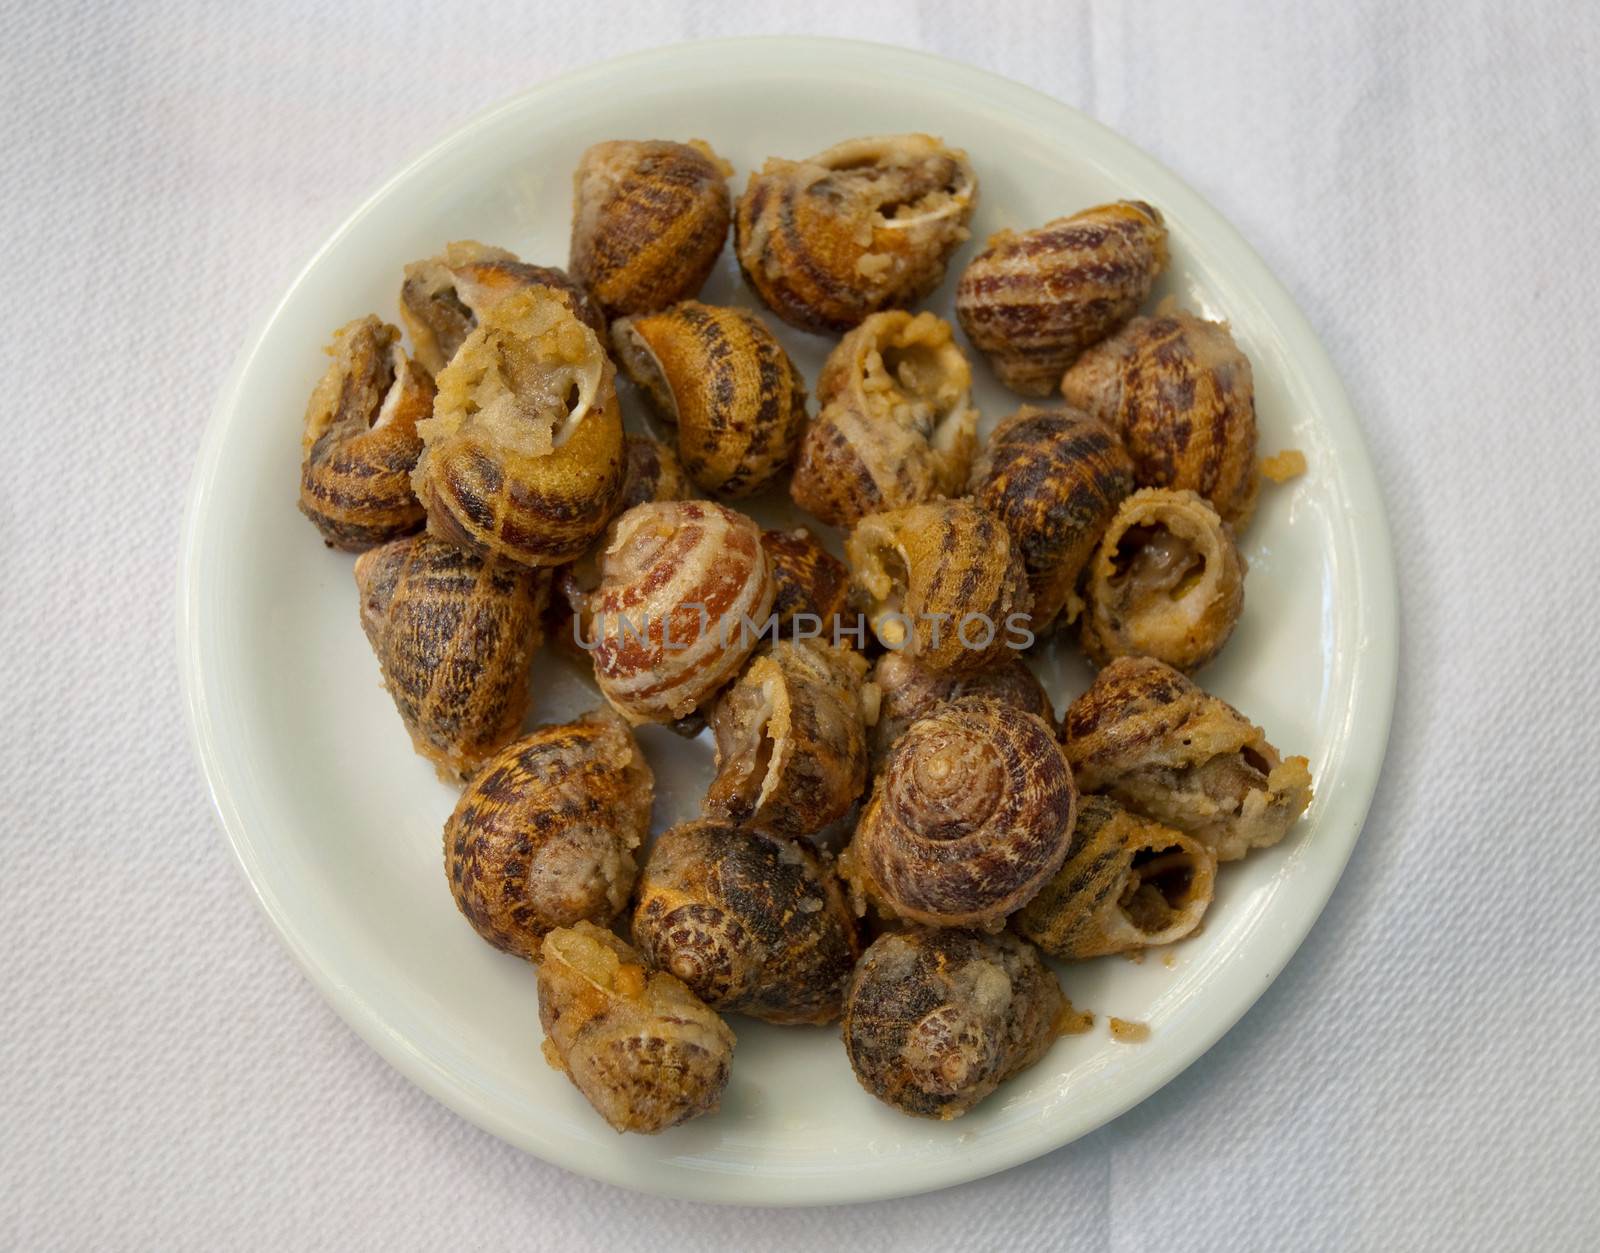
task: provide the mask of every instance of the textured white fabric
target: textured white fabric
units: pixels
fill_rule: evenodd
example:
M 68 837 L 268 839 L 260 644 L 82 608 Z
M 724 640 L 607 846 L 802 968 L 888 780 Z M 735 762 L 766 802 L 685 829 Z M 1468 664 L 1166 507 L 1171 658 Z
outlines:
M 1485 4 L 910 4 L 582 6 L 159 2 L 5 7 L 0 202 L 10 279 L 0 309 L 8 395 L 0 481 L 0 717 L 0 1246 L 8 1248 L 766 1248 L 825 1242 L 871 1248 L 1580 1248 L 1599 1244 L 1600 924 L 1594 899 L 1600 710 L 1593 485 L 1600 468 L 1596 334 L 1600 25 L 1586 5 Z M 196 443 L 220 379 L 256 322 L 324 234 L 400 161 L 492 101 L 545 77 L 611 54 L 691 37 L 780 31 L 847 34 L 921 46 L 1002 72 L 1088 110 L 1175 168 L 1243 230 L 1299 299 L 1343 372 L 1376 456 L 1397 543 L 1405 622 L 1399 703 L 1387 769 L 1366 833 L 1327 913 L 1281 979 L 1218 1048 L 1163 1092 L 1099 1133 L 1029 1166 L 936 1196 L 834 1211 L 717 1210 L 644 1198 L 565 1175 L 482 1134 L 409 1086 L 339 1022 L 278 945 L 226 850 L 186 744 L 174 667 L 173 596 L 181 504 Z

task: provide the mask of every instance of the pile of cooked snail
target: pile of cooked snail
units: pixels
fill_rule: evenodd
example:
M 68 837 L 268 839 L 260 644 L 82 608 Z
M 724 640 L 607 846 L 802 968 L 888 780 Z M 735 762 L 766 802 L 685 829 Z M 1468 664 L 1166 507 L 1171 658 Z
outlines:
M 1089 1017 L 1071 1009 L 1054 965 L 1173 944 L 1201 927 L 1221 864 L 1279 843 L 1312 799 L 1307 759 L 1282 756 L 1259 727 L 1189 677 L 1223 649 L 1242 614 L 1246 566 L 1237 544 L 1261 485 L 1251 366 L 1224 324 L 1166 305 L 1141 315 L 1169 258 L 1162 213 L 1139 200 L 1103 205 L 989 240 L 960 270 L 953 306 L 961 332 L 1002 385 L 1032 399 L 981 434 L 969 353 L 951 322 L 914 306 L 935 291 L 968 235 L 979 183 L 966 154 L 924 134 L 851 139 L 803 160 L 769 159 L 734 199 L 730 165 L 699 140 L 598 143 L 578 164 L 568 268 L 529 264 L 501 248 L 460 240 L 404 268 L 398 328 L 370 315 L 337 329 L 305 416 L 299 506 L 330 546 L 354 552 L 361 624 L 414 748 L 462 791 L 442 833 L 445 875 L 460 913 L 488 944 L 534 964 L 546 1055 L 616 1130 L 655 1133 L 718 1107 L 736 1044 L 726 1013 L 782 1024 L 836 1024 L 864 1089 L 899 1111 L 946 1120 L 964 1114 Z M 634 731 L 649 722 L 713 742 L 716 770 L 697 818 L 651 836 L 654 775 Z M 732 227 L 736 263 L 756 301 L 789 326 L 838 337 L 811 389 L 765 316 L 698 300 Z M 544 638 L 592 668 L 599 706 L 574 722 L 524 728 Z M 1026 654 L 1040 640 L 1074 635 L 1099 674 L 1059 719 Z M 811 524 L 765 527 L 730 502 L 785 494 Z M 622 392 L 652 417 L 664 440 L 625 431 Z

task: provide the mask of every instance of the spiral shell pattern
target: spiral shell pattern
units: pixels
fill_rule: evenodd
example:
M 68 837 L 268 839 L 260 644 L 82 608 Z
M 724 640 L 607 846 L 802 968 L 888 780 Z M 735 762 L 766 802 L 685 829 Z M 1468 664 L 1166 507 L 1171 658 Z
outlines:
M 592 657 L 597 684 L 609 702 L 631 721 L 669 722 L 688 715 L 737 673 L 754 648 L 771 610 L 775 589 L 755 522 L 727 507 L 701 500 L 641 504 L 615 521 L 600 563 L 601 582 L 587 603 L 592 621 Z
M 1237 347 L 1226 324 L 1207 321 L 1181 311 L 1170 315 L 1136 319 L 1117 335 L 1082 355 L 1060 384 L 1068 402 L 1118 429 L 1133 460 L 1139 485 L 1192 490 L 1209 499 L 1223 520 L 1240 531 L 1254 510 L 1260 476 L 1257 461 L 1257 432 L 1251 363 Z
M 632 926 L 633 943 L 651 966 L 673 973 L 712 1007 L 779 1023 L 826 1023 L 838 1019 L 845 987 L 859 951 L 855 920 L 830 866 L 807 843 L 739 829 L 716 820 L 699 820 L 669 829 L 656 840 L 641 877 Z
M 1079 413 L 1026 406 L 997 425 L 972 470 L 971 496 L 1002 521 L 1020 550 L 1032 597 L 1032 629 L 1041 634 L 1051 629 L 1060 618 L 1070 623 L 1082 609 L 1075 585 L 1117 508 L 1134 488 L 1132 463 L 1116 435 L 1102 423 Z
M 384 682 L 419 753 L 434 762 L 445 779 L 463 779 L 516 734 L 528 704 L 528 674 L 539 643 L 548 576 L 496 557 L 482 557 L 418 534 L 364 552 L 354 563 L 363 629 L 379 661 Z
M 932 670 L 899 652 L 888 652 L 878 659 L 872 677 L 878 700 L 878 714 L 872 734 L 872 758 L 874 766 L 880 765 L 890 748 L 913 722 L 944 704 L 967 697 L 985 697 L 1038 716 L 1054 726 L 1055 716 L 1048 694 L 1036 676 L 1019 655 L 1011 652 L 981 669 L 962 672 Z
M 996 930 L 1059 869 L 1071 841 L 1077 796 L 1071 772 L 1049 725 L 1039 717 L 987 698 L 969 697 L 938 707 L 911 725 L 894 744 L 840 866 L 858 895 L 891 915 L 931 925 Z
M 618 320 L 612 331 L 614 349 L 625 373 L 642 388 L 656 410 L 676 424 L 679 457 L 693 482 L 702 489 L 731 499 L 752 495 L 788 469 L 807 419 L 804 381 L 782 346 L 758 317 L 744 310 L 685 301 L 661 312 Z
M 748 282 L 770 309 L 790 324 L 815 332 L 846 331 L 876 311 L 911 305 L 933 291 L 942 280 L 950 255 L 968 236 L 967 225 L 976 203 L 978 182 L 966 155 L 925 134 L 851 139 L 801 162 L 772 158 L 750 180 L 735 215 L 736 253 Z
M 411 473 L 423 445 L 415 427 L 430 414 L 434 395 L 433 378 L 404 354 L 397 329 L 370 315 L 339 328 L 327 352 L 334 359 L 312 393 L 305 413 L 299 509 L 316 525 L 328 545 L 355 552 L 420 529 L 425 515 L 411 488 Z
M 956 293 L 956 314 L 969 339 L 986 357 L 999 380 L 1014 391 L 1033 396 L 1047 396 L 1080 353 L 1117 330 L 1135 314 L 1168 263 L 1167 234 L 1160 213 L 1145 202 L 1128 201 L 1094 207 L 1020 235 L 1006 230 L 994 236 L 961 274 Z
M 777 618 L 780 635 L 794 633 L 796 615 L 808 615 L 820 624 L 821 638 L 834 640 L 835 626 L 839 625 L 841 636 L 846 626 L 854 624 L 856 616 L 847 614 L 850 570 L 803 527 L 790 531 L 764 530 L 761 540 L 775 583 L 774 612 Z M 864 633 L 857 643 L 864 643 Z
M 726 240 L 731 214 L 731 198 L 726 179 L 732 169 L 701 140 L 686 144 L 666 141 L 610 141 L 595 145 L 584 152 L 574 178 L 574 202 L 569 269 L 610 319 L 655 311 L 696 295 L 710 274 Z

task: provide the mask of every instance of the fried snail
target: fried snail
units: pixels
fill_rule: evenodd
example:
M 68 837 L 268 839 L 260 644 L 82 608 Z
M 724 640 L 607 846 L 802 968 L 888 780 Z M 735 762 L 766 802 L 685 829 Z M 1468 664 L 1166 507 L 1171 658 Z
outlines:
M 746 278 L 764 303 L 785 321 L 810 332 L 846 331 L 874 312 L 914 304 L 939 286 L 951 254 L 966 238 L 977 195 L 977 180 L 965 154 L 925 134 L 855 138 L 801 161 L 772 158 L 751 178 L 735 212 L 736 254 Z
M 687 499 L 694 494 L 694 489 L 675 453 L 663 443 L 647 436 L 626 434 L 624 444 L 624 471 L 623 484 L 613 516 L 618 516 L 636 505 L 654 501 Z
M 407 265 L 399 299 L 401 317 L 412 338 L 417 360 L 434 375 L 441 371 L 475 327 L 486 310 L 511 294 L 536 287 L 547 289 L 564 301 L 573 313 L 600 336 L 605 336 L 605 321 L 582 288 L 560 269 L 527 264 L 507 250 L 468 240 L 449 243 L 441 255 Z
M 721 695 L 708 720 L 715 740 L 717 773 L 706 794 L 703 813 L 735 824 L 784 836 L 811 835 L 848 813 L 867 783 L 867 756 L 862 685 L 868 666 L 866 659 L 850 647 L 813 640 L 781 639 L 752 659 L 742 675 Z
M 596 681 L 607 701 L 632 722 L 670 722 L 687 716 L 737 674 L 754 648 L 773 604 L 774 586 L 756 524 L 746 516 L 710 501 L 688 501 L 646 503 L 626 512 L 614 522 L 600 560 L 600 583 L 584 605 Z
M 976 440 L 977 411 L 970 401 L 970 366 L 954 341 L 951 326 L 931 313 L 892 311 L 873 315 L 841 340 L 826 360 L 818 384 L 820 412 L 804 433 L 791 485 L 791 496 L 800 507 L 827 523 L 849 527 L 866 514 L 960 493 L 965 485 Z
M 1084 650 L 1101 666 L 1116 656 L 1152 656 L 1180 670 L 1193 670 L 1213 658 L 1229 639 L 1243 609 L 1245 567 L 1230 530 L 1204 498 L 1191 491 L 1143 489 L 1124 502 L 1106 531 L 1089 570 L 1085 592 L 1087 606 L 1082 633 Z
M 996 1089 L 1001 1082 L 1039 1061 L 1058 1035 L 1058 1025 L 1071 1010 L 1056 977 L 1032 947 L 1010 934 L 985 936 L 959 930 L 914 928 L 881 936 L 866 951 L 857 966 L 846 996 L 843 1026 L 844 1041 L 854 1073 L 866 1092 L 904 1113 L 947 1120 L 964 1115 Z
M 968 499 L 931 502 L 867 516 L 856 525 L 845 545 L 853 583 L 865 599 L 867 618 L 878 639 L 889 649 L 901 652 L 934 670 L 976 670 L 1003 656 L 1025 628 L 1030 601 L 1022 562 L 1003 525 L 993 515 Z
M 731 198 L 726 180 L 732 169 L 705 144 L 697 139 L 687 144 L 665 141 L 609 141 L 585 150 L 574 177 L 574 199 L 569 268 L 609 318 L 656 311 L 696 295 L 709 276 L 724 245 L 731 216 Z
M 327 352 L 333 359 L 311 394 L 304 420 L 299 509 L 316 525 L 328 545 L 355 552 L 420 529 L 426 515 L 411 488 L 411 473 L 423 445 L 415 427 L 431 413 L 435 386 L 428 372 L 405 356 L 397 329 L 370 315 L 339 328 Z
M 740 829 L 712 818 L 679 824 L 658 836 L 642 873 L 632 923 L 633 942 L 649 965 L 673 973 L 710 1006 L 782 1024 L 833 1022 L 839 1017 L 844 990 L 859 952 L 855 920 L 830 866 L 805 842 Z
M 1245 525 L 1254 509 L 1259 483 L 1252 367 L 1224 323 L 1207 321 L 1179 310 L 1169 315 L 1135 319 L 1118 334 L 1083 354 L 1062 379 L 1061 390 L 1069 403 L 1108 423 L 1120 433 L 1135 465 L 1135 476 L 1140 485 L 1193 490 L 1209 499 L 1223 520 L 1238 529 Z
M 660 312 L 621 319 L 612 328 L 613 345 L 623 370 L 645 393 L 655 411 L 676 424 L 678 454 L 690 478 L 702 489 L 730 499 L 748 496 L 766 486 L 789 467 L 807 418 L 805 382 L 780 343 L 756 316 L 744 310 L 684 301 Z
M 528 677 L 533 656 L 539 645 L 548 575 L 493 556 L 480 556 L 422 535 L 396 540 L 362 554 L 355 564 L 362 627 L 379 661 L 382 677 L 418 753 L 434 762 L 442 778 L 462 779 L 515 736 L 528 704 Z
M 1197 929 L 1213 897 L 1216 860 L 1208 848 L 1187 835 L 1131 813 L 1104 796 L 1081 797 L 1071 846 L 1060 870 L 1011 920 L 1011 927 L 1051 956 L 1064 959 L 1083 959 L 1171 944 Z
M 870 737 L 873 767 L 880 766 L 890 747 L 911 724 L 940 705 L 966 697 L 982 696 L 1038 716 L 1053 725 L 1055 717 L 1048 694 L 1021 656 L 1012 651 L 979 670 L 956 672 L 929 669 L 901 652 L 887 652 L 878 659 L 872 677 L 878 703 L 877 718 Z
M 815 626 L 823 639 L 843 643 L 846 625 L 855 621 L 846 611 L 849 592 L 849 570 L 803 527 L 790 531 L 764 530 L 760 539 L 775 583 L 774 611 L 781 634 L 799 633 L 795 623 L 798 615 L 807 615 L 816 621 L 805 626 Z M 835 641 L 836 624 L 841 638 Z
M 1059 619 L 1071 623 L 1082 609 L 1075 585 L 1118 505 L 1134 489 L 1132 464 L 1116 435 L 1103 424 L 1080 413 L 1026 406 L 996 426 L 972 470 L 971 496 L 1001 520 L 1020 549 L 1032 596 L 1032 629 L 1039 634 L 1050 630 Z
M 990 698 L 969 697 L 937 707 L 914 723 L 894 743 L 839 865 L 856 898 L 891 916 L 934 926 L 997 930 L 1060 868 L 1072 838 L 1077 793 L 1074 778 L 1046 720 Z
M 483 939 L 501 950 L 534 962 L 547 932 L 585 920 L 605 924 L 620 914 L 627 902 L 637 873 L 633 852 L 649 832 L 654 776 L 623 719 L 605 707 L 571 723 L 541 726 L 498 751 L 473 775 L 443 830 L 445 873 L 458 909 Z
M 1126 201 L 1092 208 L 1021 234 L 1006 230 L 996 234 L 962 272 L 954 299 L 961 327 L 1004 385 L 1025 395 L 1047 396 L 1079 354 L 1115 331 L 1137 312 L 1168 262 L 1167 235 L 1160 213 L 1144 202 Z
M 647 970 L 634 950 L 617 936 L 586 921 L 552 931 L 543 940 L 536 985 L 547 1060 L 562 1069 L 595 1110 L 617 1131 L 653 1134 L 715 1110 L 728 1081 L 735 1038 L 725 1022 L 672 974 Z
M 1152 658 L 1123 658 L 1114 659 L 1067 711 L 1063 728 L 1067 756 L 1082 791 L 1103 793 L 1132 810 L 1195 837 L 1222 861 L 1239 859 L 1251 850 L 1277 844 L 1311 801 L 1311 778 L 1306 757 L 1283 758 L 1261 731 L 1227 703 L 1207 693 L 1174 668 Z

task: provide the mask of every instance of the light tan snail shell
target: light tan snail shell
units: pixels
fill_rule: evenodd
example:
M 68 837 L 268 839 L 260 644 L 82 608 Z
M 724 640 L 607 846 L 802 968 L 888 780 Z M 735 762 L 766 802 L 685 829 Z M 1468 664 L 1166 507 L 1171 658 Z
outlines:
M 1038 1061 L 1057 1037 L 1059 1024 L 1071 1010 L 1057 979 L 1031 946 L 1011 935 L 983 936 L 964 931 L 914 928 L 881 936 L 863 954 L 848 989 L 843 1024 L 844 1042 L 855 1074 L 865 1091 L 904 1113 L 947 1120 L 966 1114 L 1007 1079 Z
M 433 761 L 444 779 L 463 779 L 516 734 L 528 704 L 528 680 L 532 658 L 539 645 L 548 576 L 496 557 L 482 557 L 422 535 L 396 540 L 362 554 L 354 564 L 363 629 L 379 661 L 383 680 L 419 753 Z
M 1311 778 L 1306 757 L 1282 758 L 1260 730 L 1227 703 L 1207 693 L 1174 668 L 1152 658 L 1114 659 L 1067 711 L 1063 728 L 1067 755 L 1082 791 L 1104 793 L 1130 809 L 1195 837 L 1222 861 L 1237 860 L 1251 850 L 1277 844 L 1312 800 Z
M 1081 637 L 1086 652 L 1101 666 L 1116 656 L 1152 656 L 1180 670 L 1194 670 L 1214 657 L 1230 637 L 1243 609 L 1245 565 L 1229 528 L 1205 499 L 1191 491 L 1143 489 L 1124 502 L 1106 531 L 1089 571 L 1085 593 L 1088 606 Z
M 731 215 L 731 199 L 726 180 L 732 169 L 701 140 L 684 143 L 653 141 L 605 141 L 586 150 L 575 173 L 573 218 L 569 268 L 609 318 L 655 311 L 696 295 L 710 274 L 725 243 Z
M 979 696 L 998 701 L 1039 717 L 1054 725 L 1055 715 L 1047 692 L 1020 655 L 1012 651 L 980 669 L 968 671 L 932 670 L 900 652 L 887 652 L 878 659 L 871 678 L 878 697 L 878 715 L 871 734 L 873 765 L 879 766 L 896 740 L 914 722 L 943 704 L 966 697 Z
M 790 491 L 799 507 L 830 524 L 848 527 L 867 514 L 962 492 L 975 448 L 978 412 L 969 399 L 970 367 L 954 339 L 950 325 L 932 314 L 892 311 L 872 315 L 839 342 L 826 361 L 818 384 L 820 412 L 803 437 Z
M 328 545 L 355 552 L 420 529 L 425 512 L 411 489 L 411 473 L 423 445 L 415 427 L 431 413 L 435 386 L 429 373 L 408 358 L 399 343 L 399 330 L 370 315 L 340 327 L 327 351 L 333 360 L 312 393 L 305 415 L 298 508 L 316 525 Z
M 1241 530 L 1253 512 L 1259 485 L 1252 365 L 1235 343 L 1225 323 L 1207 321 L 1180 310 L 1170 315 L 1136 319 L 1112 338 L 1083 354 L 1063 378 L 1061 386 L 1067 401 L 1118 429 L 1132 458 L 1139 485 L 1194 490 L 1210 500 L 1223 520 Z
M 749 496 L 787 470 L 807 419 L 805 382 L 780 343 L 756 316 L 744 310 L 684 301 L 663 311 L 619 320 L 611 330 L 618 362 L 662 416 L 676 424 L 678 454 L 691 479 L 701 489 L 730 499 Z
M 622 912 L 633 886 L 636 868 L 633 852 L 649 833 L 654 777 L 624 720 L 607 708 L 570 723 L 542 726 L 498 751 L 473 775 L 443 831 L 445 873 L 459 910 L 480 936 L 499 949 L 531 961 L 537 960 L 543 937 L 552 929 L 585 920 L 605 924 Z
M 1203 844 L 1183 833 L 1130 813 L 1105 796 L 1082 796 L 1071 846 L 1061 869 L 1013 919 L 1010 926 L 1052 956 L 1065 959 L 1083 959 L 1170 944 L 1192 933 L 1202 920 L 1214 894 L 1215 857 Z
M 806 842 L 742 830 L 715 820 L 700 820 L 673 827 L 657 838 L 641 876 L 632 926 L 633 942 L 650 965 L 673 973 L 712 1007 L 779 1023 L 826 1023 L 838 1019 L 845 987 L 860 949 L 855 921 L 832 870 Z
M 990 698 L 968 697 L 938 707 L 909 726 L 892 747 L 840 866 L 856 895 L 888 914 L 929 925 L 997 930 L 1055 874 L 1066 855 L 1072 835 L 1077 791 L 1051 726 L 1041 718 Z
M 562 1069 L 582 1095 L 616 1131 L 653 1134 L 715 1110 L 728 1081 L 735 1037 L 723 1020 L 673 975 L 645 969 L 637 952 L 614 934 L 585 921 L 552 931 L 543 940 L 536 984 L 547 1059 Z
M 612 367 L 597 336 L 549 289 L 533 288 L 510 296 L 490 308 L 439 376 L 433 417 L 418 426 L 426 446 L 413 476 L 414 488 L 427 510 L 429 532 L 439 538 L 533 566 L 557 566 L 580 555 L 600 535 L 610 518 L 623 484 L 623 432 Z
M 928 135 L 908 134 L 849 140 L 801 162 L 772 158 L 750 180 L 735 215 L 736 253 L 747 280 L 766 305 L 788 323 L 815 332 L 848 330 L 874 312 L 914 304 L 938 287 L 951 254 L 968 236 L 967 225 L 977 200 L 977 180 L 965 154 Z

